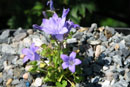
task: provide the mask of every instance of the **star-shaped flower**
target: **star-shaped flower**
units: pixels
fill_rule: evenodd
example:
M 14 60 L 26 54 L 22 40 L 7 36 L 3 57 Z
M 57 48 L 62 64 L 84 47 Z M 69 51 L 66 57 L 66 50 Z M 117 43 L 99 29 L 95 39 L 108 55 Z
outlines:
M 78 59 L 74 57 L 76 57 L 76 53 L 74 52 L 73 52 L 68 56 L 64 54 L 61 55 L 62 61 L 63 59 L 62 68 L 64 69 L 69 68 L 69 69 L 73 74 L 75 71 L 75 66 L 81 64 L 81 61 Z
M 24 48 L 22 51 L 22 52 L 25 56 L 23 60 L 24 63 L 29 60 L 33 61 L 36 60 L 40 60 L 40 58 L 39 53 L 38 55 L 36 51 L 38 50 L 38 46 L 37 48 L 33 42 L 31 46 L 29 47 L 31 48 Z

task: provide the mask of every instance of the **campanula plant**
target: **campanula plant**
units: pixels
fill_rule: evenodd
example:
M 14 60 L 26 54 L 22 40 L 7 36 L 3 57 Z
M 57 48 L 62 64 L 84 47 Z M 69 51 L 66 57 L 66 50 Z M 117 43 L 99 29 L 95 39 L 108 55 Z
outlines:
M 38 72 L 43 72 L 45 75 L 43 81 L 46 82 L 54 82 L 56 86 L 57 87 L 65 87 L 68 85 L 72 85 L 70 86 L 75 87 L 75 83 L 81 82 L 82 78 L 80 75 L 81 75 L 82 71 L 79 65 L 83 62 L 78 58 L 76 56 L 76 52 L 72 51 L 68 48 L 65 48 L 64 43 L 66 42 L 67 36 L 68 36 L 71 29 L 71 28 L 75 28 L 80 26 L 76 24 L 75 24 L 71 21 L 70 20 L 66 20 L 66 17 L 69 11 L 69 9 L 63 9 L 63 12 L 61 17 L 60 18 L 56 12 L 48 19 L 43 18 L 41 25 L 39 26 L 36 24 L 33 25 L 33 28 L 36 29 L 41 30 L 41 32 L 44 32 L 51 35 L 52 39 L 49 45 L 43 44 L 41 47 L 43 48 L 41 52 L 39 54 L 37 53 L 38 47 L 36 47 L 34 43 L 29 47 L 31 48 L 24 48 L 22 51 L 22 52 L 25 56 L 23 61 L 25 64 L 29 59 L 31 63 L 29 63 L 35 67 L 33 67 L 30 70 L 30 72 L 35 71 L 35 73 Z M 52 0 L 51 0 L 47 3 L 50 4 L 50 9 L 54 11 L 53 3 Z M 49 61 L 49 63 L 45 63 L 45 60 L 40 60 L 40 56 L 46 57 Z M 37 61 L 40 61 L 40 65 L 37 64 Z M 69 53 L 69 57 L 68 55 Z

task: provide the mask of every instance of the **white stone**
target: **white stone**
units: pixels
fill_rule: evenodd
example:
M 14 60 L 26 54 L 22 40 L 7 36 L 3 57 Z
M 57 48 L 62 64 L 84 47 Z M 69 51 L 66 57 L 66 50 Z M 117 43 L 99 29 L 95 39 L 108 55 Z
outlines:
M 106 80 L 102 83 L 102 87 L 109 87 L 110 85 L 110 81 Z
M 42 84 L 42 79 L 40 78 L 36 78 L 33 84 L 35 87 L 41 86 Z
M 39 38 L 33 38 L 33 44 L 34 42 L 36 46 L 40 47 L 43 43 Z

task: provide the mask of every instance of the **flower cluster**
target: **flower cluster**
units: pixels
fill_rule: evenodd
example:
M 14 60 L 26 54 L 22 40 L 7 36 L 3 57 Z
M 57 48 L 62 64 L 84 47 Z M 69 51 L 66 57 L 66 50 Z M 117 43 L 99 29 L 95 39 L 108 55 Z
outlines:
M 53 16 L 48 19 L 43 19 L 42 22 L 41 26 L 39 26 L 35 24 L 33 26 L 34 29 L 37 29 L 42 30 L 47 33 L 50 34 L 55 37 L 58 41 L 62 41 L 64 38 L 64 34 L 69 32 L 71 28 L 73 28 L 80 27 L 76 24 L 75 24 L 71 21 L 70 20 L 66 21 L 66 17 L 69 11 L 69 9 L 63 9 L 62 17 L 57 17 L 59 16 L 55 13 L 54 12 Z

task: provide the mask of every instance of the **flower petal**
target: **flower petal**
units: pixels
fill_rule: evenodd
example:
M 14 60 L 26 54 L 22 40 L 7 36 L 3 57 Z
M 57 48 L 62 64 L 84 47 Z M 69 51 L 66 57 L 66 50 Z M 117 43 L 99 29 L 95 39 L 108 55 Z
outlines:
M 26 48 L 25 47 L 22 51 L 22 54 L 27 55 L 30 53 L 30 49 Z
M 34 25 L 32 26 L 34 30 L 35 29 L 41 30 L 42 28 L 42 27 L 36 24 L 32 24 Z
M 69 65 L 67 62 L 63 62 L 62 64 L 62 68 L 65 69 L 70 66 Z
M 35 52 L 35 60 L 40 60 L 40 55 Z
M 75 71 L 75 65 L 71 65 L 70 67 L 69 65 L 69 69 L 73 74 Z
M 66 17 L 69 11 L 70 11 L 69 7 L 68 9 L 63 9 L 62 18 Z
M 70 56 L 69 57 L 73 59 L 75 59 L 76 55 L 76 53 L 75 52 L 71 52 Z
M 61 57 L 64 62 L 68 62 L 69 61 L 69 57 L 67 55 L 63 54 L 61 54 Z
M 30 47 L 30 50 L 32 50 L 32 52 L 36 52 L 39 48 L 40 47 L 36 47 L 35 44 L 36 43 L 32 43 Z
M 77 59 L 75 59 L 74 62 L 75 65 L 77 65 L 81 64 L 81 60 Z
M 29 59 L 26 55 L 23 60 L 23 63 L 27 62 Z
M 56 39 L 58 39 L 60 41 L 64 40 L 63 39 L 63 34 L 56 34 L 58 35 L 54 35 Z
M 63 29 L 59 31 L 59 34 L 64 34 L 68 32 L 68 30 L 65 26 L 64 28 L 61 28 Z

